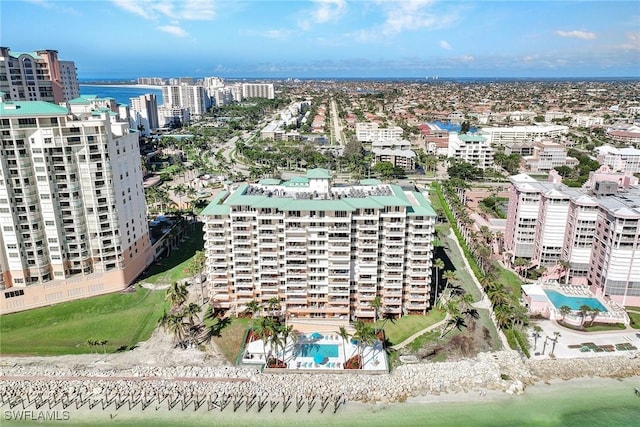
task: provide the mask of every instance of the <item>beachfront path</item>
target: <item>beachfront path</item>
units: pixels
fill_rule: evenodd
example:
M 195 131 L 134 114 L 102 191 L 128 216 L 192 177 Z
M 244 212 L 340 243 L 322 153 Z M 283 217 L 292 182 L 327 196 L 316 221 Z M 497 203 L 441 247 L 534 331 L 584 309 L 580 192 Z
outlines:
M 399 350 L 403 348 L 412 342 L 419 337 L 426 333 L 439 328 L 445 325 L 449 317 L 447 313 L 444 319 L 424 329 L 417 332 L 406 339 L 402 342 L 396 345 L 390 346 L 391 349 L 395 350 Z

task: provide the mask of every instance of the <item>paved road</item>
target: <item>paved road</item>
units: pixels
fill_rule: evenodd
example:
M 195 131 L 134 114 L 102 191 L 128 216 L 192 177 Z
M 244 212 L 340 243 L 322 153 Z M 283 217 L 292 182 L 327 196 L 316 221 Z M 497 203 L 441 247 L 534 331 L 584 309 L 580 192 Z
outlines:
M 343 145 L 341 121 L 338 114 L 337 109 L 336 101 L 332 98 L 330 103 L 331 111 L 331 119 L 333 127 L 333 131 L 334 141 L 331 141 L 336 145 Z

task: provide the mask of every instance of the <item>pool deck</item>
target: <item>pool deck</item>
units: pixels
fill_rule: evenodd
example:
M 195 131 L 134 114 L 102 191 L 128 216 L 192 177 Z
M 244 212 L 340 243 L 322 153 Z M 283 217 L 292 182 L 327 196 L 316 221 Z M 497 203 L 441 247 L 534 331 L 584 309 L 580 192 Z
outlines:
M 629 326 L 630 320 L 625 310 L 612 300 L 608 300 L 596 295 L 592 294 L 586 286 L 566 285 L 561 285 L 556 282 L 551 283 L 547 282 L 540 282 L 533 285 L 523 286 L 523 293 L 527 293 L 529 301 L 529 308 L 531 313 L 539 313 L 548 318 L 555 320 L 563 319 L 567 323 L 577 326 L 581 325 L 584 320 L 578 309 L 573 309 L 571 313 L 565 316 L 560 313 L 559 307 L 556 307 L 546 291 L 555 291 L 568 298 L 586 298 L 593 299 L 599 302 L 606 310 L 598 313 L 594 320 L 595 322 L 606 323 L 622 323 Z M 590 315 L 587 315 L 589 320 L 591 320 Z
M 295 342 L 288 342 L 284 354 L 284 360 L 287 364 L 286 372 L 337 372 L 337 371 L 358 373 L 363 371 L 371 373 L 378 372 L 387 372 L 386 353 L 379 344 L 365 347 L 363 353 L 364 364 L 363 369 L 349 370 L 344 370 L 345 356 L 349 358 L 358 353 L 358 346 L 352 343 L 351 340 L 345 341 L 335 332 L 328 331 L 322 332 L 316 331 L 322 338 L 315 338 L 313 334 L 300 334 Z M 301 355 L 300 344 L 336 345 L 338 349 L 338 357 L 328 357 L 323 363 L 319 364 L 314 361 L 314 357 L 305 357 Z M 264 365 L 265 350 L 263 340 L 257 340 L 247 344 L 242 359 L 242 364 L 249 364 Z M 267 360 L 270 356 L 271 350 L 267 342 Z M 278 358 L 283 359 L 281 351 Z M 281 369 L 274 369 L 274 371 L 281 371 Z

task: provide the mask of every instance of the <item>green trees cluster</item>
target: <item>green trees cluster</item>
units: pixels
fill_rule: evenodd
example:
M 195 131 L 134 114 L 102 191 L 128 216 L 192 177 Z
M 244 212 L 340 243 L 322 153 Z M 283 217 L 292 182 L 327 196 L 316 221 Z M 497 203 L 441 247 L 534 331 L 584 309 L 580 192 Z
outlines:
M 514 348 L 520 348 L 525 355 L 529 356 L 528 345 L 525 336 L 524 328 L 528 323 L 529 318 L 526 310 L 519 302 L 519 295 L 515 295 L 499 281 L 498 275 L 499 267 L 491 255 L 491 242 L 494 237 L 489 229 L 482 229 L 478 234 L 471 229 L 472 221 L 462 201 L 464 192 L 468 187 L 463 181 L 451 179 L 444 183 L 442 188 L 437 184 L 433 185 L 441 199 L 449 222 L 457 236 L 472 269 L 491 302 L 497 326 L 504 331 L 510 345 Z
M 165 330 L 173 335 L 175 346 L 185 349 L 205 343 L 214 336 L 219 336 L 221 332 L 231 321 L 227 316 L 227 310 L 216 308 L 211 305 L 200 305 L 196 303 L 187 303 L 189 293 L 185 283 L 173 282 L 166 292 L 165 298 L 170 304 L 169 311 L 165 310 L 158 322 Z
M 555 168 L 559 175 L 563 177 L 563 183 L 570 187 L 579 187 L 587 181 L 589 174 L 589 172 L 597 170 L 600 166 L 599 162 L 593 159 L 586 153 L 573 149 L 569 149 L 567 152 L 568 156 L 576 158 L 580 163 L 575 167 L 561 166 Z
M 514 153 L 507 155 L 503 149 L 497 149 L 494 154 L 494 164 L 501 167 L 507 171 L 511 175 L 518 174 L 522 158 L 518 153 Z
M 250 332 L 263 342 L 264 360 L 266 360 L 266 367 L 273 368 L 286 368 L 288 363 L 285 359 L 285 350 L 290 343 L 295 343 L 297 336 L 293 331 L 293 327 L 285 323 L 280 313 L 280 300 L 276 297 L 271 297 L 264 305 L 255 299 L 245 305 L 244 313 L 251 316 L 252 319 Z
M 464 181 L 472 181 L 481 179 L 484 175 L 484 171 L 474 165 L 464 161 L 460 160 L 452 160 L 447 170 L 447 172 L 450 178 L 456 178 L 460 179 Z

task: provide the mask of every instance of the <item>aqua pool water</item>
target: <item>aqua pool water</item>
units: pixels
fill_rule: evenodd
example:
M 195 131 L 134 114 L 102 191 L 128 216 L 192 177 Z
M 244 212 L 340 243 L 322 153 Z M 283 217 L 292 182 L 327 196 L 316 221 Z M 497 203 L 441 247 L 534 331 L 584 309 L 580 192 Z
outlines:
M 301 344 L 301 357 L 313 357 L 318 354 L 319 354 L 327 358 L 332 357 L 338 357 L 339 353 L 337 344 Z
M 556 291 L 550 290 L 544 290 L 547 296 L 554 306 L 558 309 L 564 305 L 569 306 L 573 310 L 580 310 L 580 306 L 586 305 L 593 309 L 598 309 L 602 312 L 608 312 L 606 308 L 598 299 L 589 297 L 566 296 Z

